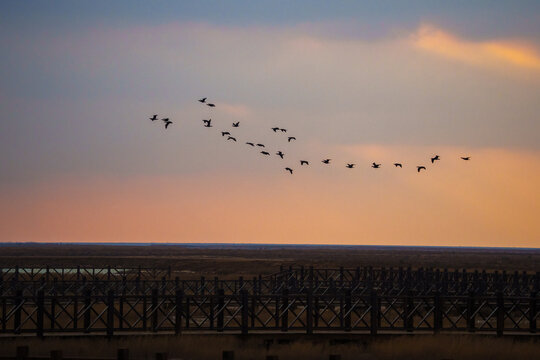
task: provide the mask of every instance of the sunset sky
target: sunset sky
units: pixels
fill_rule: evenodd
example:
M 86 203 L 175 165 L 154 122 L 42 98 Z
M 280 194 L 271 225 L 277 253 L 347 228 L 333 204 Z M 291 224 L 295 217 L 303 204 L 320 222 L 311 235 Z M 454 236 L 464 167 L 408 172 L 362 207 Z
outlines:
M 0 242 L 90 242 L 261 243 L 540 247 L 540 1 L 180 1 L 5 1 L 0 2 Z M 244 144 L 248 141 L 265 143 L 272 156 L 268 158 Z M 147 119 L 154 113 L 174 121 L 169 129 Z M 270 127 L 283 127 L 298 140 L 289 144 L 285 134 L 273 134 Z M 235 144 L 221 137 L 220 130 L 228 130 L 239 139 Z M 214 110 L 195 101 L 205 96 L 217 105 Z M 202 119 L 212 118 L 214 128 L 202 128 Z M 300 168 L 299 159 L 310 160 L 310 166 Z M 439 154 L 442 160 L 432 165 L 429 158 Z M 427 171 L 417 174 L 416 165 L 426 165 Z M 285 153 L 284 161 L 273 154 L 280 149 Z M 369 167 L 373 161 L 383 164 L 378 170 Z M 333 160 L 329 167 L 320 162 L 325 157 Z M 356 163 L 356 169 L 345 169 L 345 163 Z M 286 165 L 294 168 L 293 176 L 284 171 Z M 403 162 L 403 169 L 393 168 L 393 162 Z M 240 128 L 232 130 L 232 121 L 240 121 Z M 472 161 L 459 160 L 469 154 Z

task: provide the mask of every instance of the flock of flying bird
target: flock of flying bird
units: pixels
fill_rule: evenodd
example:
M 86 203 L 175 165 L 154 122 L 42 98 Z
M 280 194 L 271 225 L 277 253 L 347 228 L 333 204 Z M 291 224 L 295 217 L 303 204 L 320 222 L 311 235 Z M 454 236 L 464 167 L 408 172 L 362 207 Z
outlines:
M 221 131 L 222 138 L 223 137 L 227 136 L 227 140 L 237 142 L 236 137 L 232 136 L 229 131 Z M 207 97 L 198 100 L 199 102 L 212 108 L 215 107 L 215 104 L 207 102 Z M 203 119 L 203 126 L 209 128 L 213 127 L 212 123 L 212 119 Z M 287 129 L 276 127 L 272 127 L 271 130 L 275 133 L 286 133 Z M 265 148 L 265 144 L 250 142 L 246 142 L 247 145 L 254 147 Z M 162 118 L 162 120 L 166 129 L 173 123 L 169 118 Z M 430 158 L 432 164 L 440 160 L 440 155 L 436 155 Z M 329 165 L 332 159 L 327 158 L 322 160 L 322 164 Z M 305 160 L 300 160 L 300 166 L 305 166 L 309 165 L 309 161 Z M 285 154 L 281 150 L 275 153 L 282 159 L 284 159 Z M 377 169 L 382 165 L 379 163 L 373 162 L 371 166 L 372 168 Z M 422 170 L 426 170 L 426 166 L 420 165 L 416 167 L 418 173 Z M 345 167 L 351 169 L 355 167 L 356 163 L 347 163 Z M 296 141 L 296 137 L 292 136 L 287 136 L 287 142 Z M 240 121 L 231 123 L 233 128 L 238 128 L 240 125 Z M 403 167 L 402 163 L 397 162 L 392 164 L 397 168 L 401 168 Z M 269 152 L 263 149 L 260 153 L 266 156 L 270 156 Z M 470 161 L 470 156 L 464 156 L 459 158 L 465 161 Z M 152 121 L 158 120 L 158 115 L 156 114 L 149 118 Z M 293 168 L 287 167 L 284 169 L 293 175 Z

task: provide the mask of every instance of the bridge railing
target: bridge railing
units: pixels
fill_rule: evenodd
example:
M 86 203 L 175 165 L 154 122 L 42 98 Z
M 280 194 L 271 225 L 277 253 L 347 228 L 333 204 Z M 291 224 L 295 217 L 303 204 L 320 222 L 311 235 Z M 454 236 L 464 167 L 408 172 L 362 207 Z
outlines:
M 184 331 L 247 332 L 253 331 L 286 332 L 290 331 L 312 333 L 320 331 L 341 332 L 363 332 L 375 335 L 381 333 L 449 332 L 462 331 L 473 333 L 490 333 L 499 335 L 515 333 L 537 334 L 539 296 L 535 293 L 525 296 L 506 296 L 502 293 L 488 296 L 471 293 L 465 296 L 446 295 L 437 293 L 430 295 L 417 295 L 412 292 L 399 294 L 381 294 L 375 289 L 363 294 L 357 294 L 348 289 L 318 295 L 310 291 L 292 294 L 287 288 L 276 294 L 250 294 L 246 289 L 234 294 L 226 294 L 223 288 L 212 294 L 186 294 L 178 288 L 173 295 L 160 293 L 156 288 L 149 294 L 127 295 L 110 290 L 105 294 L 97 294 L 88 289 L 83 295 L 49 295 L 40 289 L 35 296 L 26 296 L 19 290 L 14 296 L 0 296 L 0 335 L 34 334 L 38 336 L 75 333 L 93 333 L 110 335 L 147 332 L 164 333 L 180 333 Z

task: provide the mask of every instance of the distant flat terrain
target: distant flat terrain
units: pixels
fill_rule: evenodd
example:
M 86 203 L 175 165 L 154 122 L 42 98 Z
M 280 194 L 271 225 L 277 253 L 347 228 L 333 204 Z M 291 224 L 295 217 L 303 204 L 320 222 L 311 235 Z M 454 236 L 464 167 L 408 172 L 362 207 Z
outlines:
M 383 267 L 426 267 L 454 269 L 458 268 L 536 272 L 540 270 L 540 249 L 496 248 L 405 247 L 391 246 L 312 246 L 290 245 L 219 245 L 173 244 L 169 245 L 67 244 L 1 244 L 0 249 L 0 260 L 5 268 L 16 265 L 37 267 L 41 266 L 62 267 L 88 266 L 101 267 L 111 266 L 124 267 L 170 267 L 189 276 L 231 276 L 265 274 L 276 272 L 280 265 L 298 265 L 334 268 L 341 266 L 346 267 L 366 266 Z

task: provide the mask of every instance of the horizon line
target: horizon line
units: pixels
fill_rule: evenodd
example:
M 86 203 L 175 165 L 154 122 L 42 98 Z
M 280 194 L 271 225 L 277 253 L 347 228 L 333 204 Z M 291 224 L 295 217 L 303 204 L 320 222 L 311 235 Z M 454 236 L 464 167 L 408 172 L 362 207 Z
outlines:
M 416 248 L 461 249 L 479 249 L 506 250 L 510 249 L 515 250 L 531 250 L 540 251 L 540 247 L 498 246 L 475 246 L 453 245 L 386 245 L 364 244 L 313 244 L 291 243 L 280 244 L 276 243 L 211 243 L 183 242 L 37 242 L 33 241 L 25 242 L 20 242 L 0 241 L 0 247 L 12 245 L 95 245 L 118 246 L 232 246 L 261 246 L 284 247 L 361 247 L 374 248 L 378 247 L 387 248 Z

